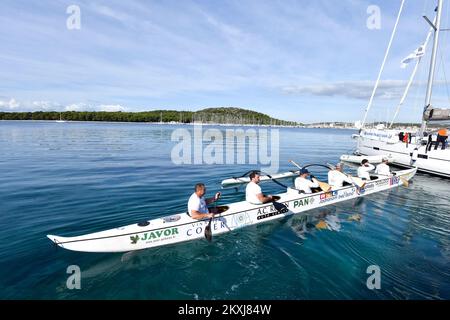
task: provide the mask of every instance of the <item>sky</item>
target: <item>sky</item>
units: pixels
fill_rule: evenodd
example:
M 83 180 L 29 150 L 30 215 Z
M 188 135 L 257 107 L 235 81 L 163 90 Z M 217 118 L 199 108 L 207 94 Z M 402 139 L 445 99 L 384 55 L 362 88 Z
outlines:
M 276 118 L 307 123 L 326 121 L 351 121 L 361 120 L 379 70 L 400 5 L 401 0 L 314 0 L 182 0 L 75 1 L 55 0 L 49 1 L 1 0 L 0 8 L 0 111 L 76 110 L 137 111 L 162 109 L 183 110 L 198 110 L 209 107 L 239 107 L 266 113 Z M 405 69 L 400 69 L 400 61 L 417 48 L 424 40 L 429 28 L 421 15 L 427 15 L 433 20 L 435 1 L 406 0 L 398 31 L 368 121 L 386 121 L 391 117 L 413 68 L 413 62 Z M 418 71 L 417 78 L 397 120 L 407 122 L 421 121 L 431 45 Z M 441 41 L 433 103 L 440 106 L 447 106 L 450 99 L 446 84 L 446 66 L 450 66 L 450 55 L 445 54 L 447 32 L 443 32 Z M 67 20 L 73 18 L 72 11 L 66 11 L 71 4 L 80 8 L 80 29 L 67 28 Z M 380 8 L 380 29 L 367 28 L 367 20 L 372 17 L 371 4 Z M 446 5 L 443 12 L 443 28 L 449 27 L 449 9 Z

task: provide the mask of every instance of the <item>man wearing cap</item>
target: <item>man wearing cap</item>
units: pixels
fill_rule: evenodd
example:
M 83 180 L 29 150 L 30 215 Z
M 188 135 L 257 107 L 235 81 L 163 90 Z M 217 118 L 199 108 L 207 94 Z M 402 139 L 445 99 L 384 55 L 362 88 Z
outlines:
M 389 176 L 391 175 L 390 168 L 388 164 L 388 162 L 389 162 L 387 157 L 383 157 L 382 162 L 381 164 L 377 165 L 375 172 L 377 174 L 385 176 Z
M 375 169 L 375 168 L 372 164 L 371 165 L 367 159 L 363 159 L 360 166 L 357 171 L 358 173 L 358 177 L 362 179 L 369 180 L 370 180 L 370 176 L 369 172 Z
M 307 176 L 311 174 L 309 172 L 306 168 L 302 168 L 299 173 L 299 177 L 296 178 L 294 184 L 296 189 L 307 194 L 309 194 L 314 193 L 312 189 L 319 188 L 319 183 L 315 177 L 311 175 L 311 180 L 307 180 Z M 313 190 L 316 191 L 318 190 Z
M 342 172 L 343 168 L 341 163 L 337 163 L 335 167 L 335 169 L 329 171 L 328 174 L 328 184 L 333 188 L 338 188 L 343 187 L 345 181 L 348 184 L 353 184 L 353 182 L 350 177 L 345 174 Z

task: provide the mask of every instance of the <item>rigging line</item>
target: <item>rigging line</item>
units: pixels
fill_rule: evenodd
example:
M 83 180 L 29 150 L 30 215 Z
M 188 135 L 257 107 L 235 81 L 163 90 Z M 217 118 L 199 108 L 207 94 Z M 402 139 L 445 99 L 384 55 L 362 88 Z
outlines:
M 450 103 L 450 95 L 448 85 L 448 83 L 445 70 L 445 65 L 442 53 L 441 51 L 441 61 L 443 73 L 444 77 L 445 85 L 447 96 L 447 97 Z
M 427 0 L 423 2 L 425 3 L 424 4 L 422 10 L 422 16 L 426 15 L 426 10 L 428 7 L 428 3 L 429 1 Z
M 447 97 L 450 103 L 450 95 L 448 85 L 448 83 L 445 70 L 446 69 L 445 64 L 444 58 L 443 56 L 443 52 L 447 52 L 447 33 L 445 33 L 443 37 L 443 42 L 442 40 L 443 46 L 441 46 L 440 52 L 442 68 L 444 76 L 446 92 L 447 92 Z M 448 21 L 450 6 L 448 5 L 447 4 L 446 16 L 444 21 Z
M 364 118 L 363 119 L 361 128 L 364 128 L 368 113 L 372 105 L 381 77 L 382 73 L 383 73 L 384 67 L 392 45 L 393 40 L 395 36 L 396 32 L 404 5 L 405 1 L 406 0 L 402 0 L 400 7 L 394 27 L 390 38 L 388 46 L 386 50 L 384 58 L 380 69 L 378 75 L 377 79 L 368 104 L 365 110 Z

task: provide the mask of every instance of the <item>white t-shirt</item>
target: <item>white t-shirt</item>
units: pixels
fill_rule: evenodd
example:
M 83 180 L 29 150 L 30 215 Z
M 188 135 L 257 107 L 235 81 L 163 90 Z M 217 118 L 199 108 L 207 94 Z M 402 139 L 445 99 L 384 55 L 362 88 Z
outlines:
M 382 163 L 378 165 L 377 165 L 375 173 L 381 175 L 389 176 L 390 174 L 390 168 L 387 164 L 383 163 Z
M 300 190 L 308 194 L 312 193 L 311 187 L 312 188 L 318 188 L 319 186 L 319 184 L 316 179 L 315 182 L 312 181 L 302 177 L 298 177 L 295 179 L 294 186 L 295 184 L 295 189 Z
M 338 188 L 343 186 L 344 181 L 349 183 L 352 184 L 353 182 L 350 178 L 341 172 L 337 170 L 332 170 L 328 172 L 328 184 L 329 184 L 334 188 Z
M 251 182 L 247 184 L 246 191 L 246 201 L 253 204 L 262 204 L 262 202 L 258 199 L 257 195 L 262 193 L 261 187 L 257 184 L 253 182 Z
M 204 213 L 209 213 L 206 203 L 205 199 L 203 197 L 201 198 L 198 197 L 196 193 L 193 193 L 190 197 L 188 203 L 188 211 L 191 216 L 192 214 L 192 210 L 199 211 L 197 212 Z
M 369 172 L 376 168 L 371 164 L 369 162 L 368 166 L 361 165 L 358 169 L 358 177 L 362 178 L 363 179 L 370 180 L 370 176 Z

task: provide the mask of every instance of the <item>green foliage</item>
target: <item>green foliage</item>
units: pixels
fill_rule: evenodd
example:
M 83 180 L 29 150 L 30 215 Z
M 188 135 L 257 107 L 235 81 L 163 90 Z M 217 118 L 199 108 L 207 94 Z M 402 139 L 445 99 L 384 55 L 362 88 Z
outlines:
M 151 122 L 156 123 L 160 122 L 167 123 L 173 122 L 180 123 L 202 122 L 203 123 L 251 124 L 268 125 L 288 125 L 292 126 L 299 125 L 295 122 L 279 120 L 258 112 L 237 108 L 209 108 L 195 112 L 187 111 L 159 110 L 140 112 L 100 112 L 78 111 L 71 111 L 61 112 L 61 119 L 69 121 L 99 121 L 122 122 Z M 47 112 L 40 111 L 36 112 L 0 112 L 0 120 L 60 120 L 60 112 L 53 111 Z

